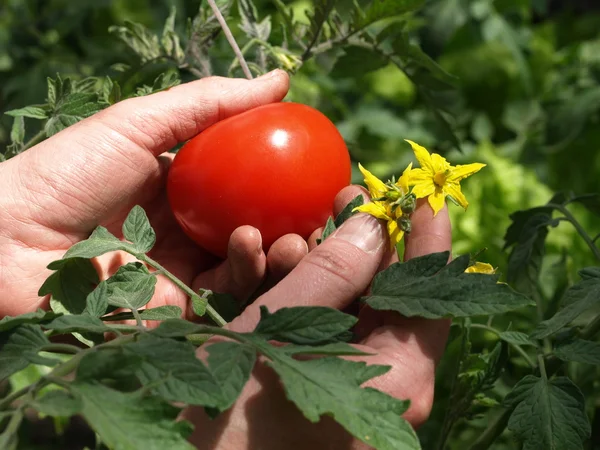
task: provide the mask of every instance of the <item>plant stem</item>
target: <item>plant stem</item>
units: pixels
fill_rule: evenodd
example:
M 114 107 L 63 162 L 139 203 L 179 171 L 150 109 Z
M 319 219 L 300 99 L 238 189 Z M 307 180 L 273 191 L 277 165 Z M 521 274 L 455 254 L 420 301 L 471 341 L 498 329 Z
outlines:
M 6 397 L 4 399 L 0 400 L 0 411 L 2 411 L 6 409 L 11 405 L 13 401 L 29 392 L 33 385 L 29 385 L 19 390 L 14 392 Z
M 41 351 L 44 351 L 60 353 L 76 354 L 85 349 L 83 349 L 74 345 L 68 344 L 56 343 L 52 343 L 42 347 Z
M 46 138 L 46 133 L 44 129 L 42 127 L 42 130 L 41 130 L 28 141 L 24 144 L 22 151 L 26 150 L 41 142 L 42 141 Z
M 251 79 L 253 78 L 247 63 L 236 41 L 221 12 L 216 4 L 214 0 L 207 0 L 229 43 L 238 59 L 246 78 Z
M 534 368 L 537 366 L 526 352 L 520 345 L 512 343 L 508 343 L 526 360 L 530 367 Z M 476 323 L 472 323 L 470 328 L 474 328 L 483 329 L 489 331 L 499 336 L 501 332 L 495 328 L 485 325 Z
M 503 432 L 506 429 L 512 410 L 505 410 L 492 421 L 484 431 L 469 448 L 469 450 L 487 450 L 493 443 Z
M 572 214 L 565 206 L 558 204 L 548 204 L 547 206 L 555 209 L 561 212 L 565 217 L 574 227 L 586 243 L 598 261 L 600 261 L 600 250 L 595 244 L 593 239 L 589 236 L 585 230 L 577 220 Z
M 144 254 L 135 255 L 139 260 L 144 262 L 151 266 L 157 270 L 161 271 L 163 275 L 167 278 L 183 291 L 191 298 L 198 295 L 195 292 L 155 260 Z M 206 312 L 211 319 L 218 325 L 221 327 L 227 324 L 227 323 L 211 305 L 207 304 L 206 307 Z
M 134 309 L 131 309 L 133 315 L 136 321 L 137 326 L 141 328 L 144 328 L 144 325 L 141 317 L 139 311 L 138 313 L 137 309 L 133 308 Z

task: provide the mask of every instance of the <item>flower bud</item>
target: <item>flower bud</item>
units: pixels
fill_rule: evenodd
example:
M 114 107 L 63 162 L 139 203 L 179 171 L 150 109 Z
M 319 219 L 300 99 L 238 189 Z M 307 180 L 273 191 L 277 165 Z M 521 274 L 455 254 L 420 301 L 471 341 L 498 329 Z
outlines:
M 403 212 L 408 214 L 413 213 L 416 207 L 416 198 L 413 194 L 409 194 L 405 196 L 404 196 L 400 203 L 400 206 Z
M 410 218 L 407 216 L 401 216 L 401 217 L 397 219 L 397 221 L 398 227 L 406 233 L 410 233 L 412 229 Z

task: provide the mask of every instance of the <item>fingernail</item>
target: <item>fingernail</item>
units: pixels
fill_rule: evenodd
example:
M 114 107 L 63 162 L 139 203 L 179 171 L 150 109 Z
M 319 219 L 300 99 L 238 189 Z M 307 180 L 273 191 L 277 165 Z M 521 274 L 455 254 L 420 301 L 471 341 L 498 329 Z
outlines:
M 271 71 L 262 75 L 261 76 L 256 78 L 262 80 L 271 78 L 278 75 L 280 71 L 280 69 L 275 69 Z
M 366 252 L 370 253 L 378 251 L 385 244 L 385 237 L 383 228 L 377 219 L 367 214 L 361 214 L 347 220 L 340 228 L 333 233 L 331 237 L 337 239 L 341 239 L 347 241 Z

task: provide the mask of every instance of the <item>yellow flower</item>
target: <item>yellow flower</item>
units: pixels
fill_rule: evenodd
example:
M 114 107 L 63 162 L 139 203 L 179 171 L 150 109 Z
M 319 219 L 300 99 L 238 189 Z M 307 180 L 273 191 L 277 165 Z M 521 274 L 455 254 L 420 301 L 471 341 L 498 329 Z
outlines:
M 386 184 L 366 169 L 359 162 L 359 168 L 364 176 L 364 181 L 368 188 L 372 201 L 358 207 L 354 208 L 354 211 L 367 213 L 379 219 L 387 222 L 387 230 L 390 237 L 390 243 L 394 246 L 402 240 L 406 230 L 410 230 L 410 222 L 408 218 L 404 213 L 399 203 L 408 193 L 408 174 L 412 168 L 412 164 L 405 170 L 403 174 L 397 182 L 392 184 Z M 400 221 L 402 225 L 398 225 Z
M 478 273 L 491 275 L 495 273 L 496 269 L 491 265 L 487 263 L 477 262 L 476 263 L 468 267 L 465 271 L 465 273 Z
M 468 207 L 468 202 L 461 190 L 460 181 L 482 169 L 486 164 L 476 163 L 464 165 L 451 166 L 446 159 L 435 153 L 431 154 L 423 147 L 410 140 L 405 140 L 410 144 L 421 167 L 410 171 L 408 184 L 413 187 L 412 193 L 418 198 L 423 198 L 428 197 L 428 201 L 432 208 L 435 215 L 443 208 L 446 196 L 449 196 L 465 209 Z

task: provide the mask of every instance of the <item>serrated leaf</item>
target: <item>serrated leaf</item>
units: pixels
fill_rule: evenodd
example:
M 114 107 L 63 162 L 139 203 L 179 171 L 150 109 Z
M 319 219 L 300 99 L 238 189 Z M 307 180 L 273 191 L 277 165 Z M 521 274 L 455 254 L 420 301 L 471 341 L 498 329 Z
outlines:
M 331 76 L 335 78 L 354 77 L 360 77 L 368 73 L 384 67 L 389 63 L 388 59 L 377 53 L 369 49 L 352 46 L 344 48 L 344 54 L 338 58 L 331 72 Z
M 262 21 L 259 21 L 258 16 L 258 12 L 252 0 L 238 0 L 238 7 L 241 19 L 240 29 L 249 37 L 258 39 L 267 43 L 271 33 L 271 20 L 270 16 L 265 17 Z
M 512 290 L 507 284 L 497 283 L 497 276 L 472 273 L 460 273 L 452 267 L 456 265 L 462 267 L 465 261 L 459 258 L 445 267 L 449 253 L 445 252 L 415 258 L 403 263 L 396 263 L 377 275 L 373 282 L 371 294 L 364 299 L 368 305 L 377 310 L 391 310 L 399 312 L 408 317 L 418 316 L 432 319 L 446 317 L 465 317 L 503 313 L 534 304 L 530 299 Z
M 138 314 L 142 320 L 150 320 L 161 321 L 181 317 L 182 313 L 182 309 L 180 307 L 172 305 L 167 305 L 159 307 L 142 310 L 138 310 Z M 106 316 L 101 318 L 104 321 L 118 321 L 134 319 L 134 314 L 127 312 L 124 312 Z
M 10 110 L 5 112 L 5 114 L 14 117 L 25 117 L 42 120 L 48 118 L 47 111 L 43 104 L 39 106 L 30 106 L 18 109 Z
M 129 263 L 119 268 L 117 272 L 106 281 L 107 284 L 108 296 L 107 300 L 109 304 L 114 306 L 136 310 L 146 305 L 152 298 L 154 294 L 157 278 L 149 273 L 148 269 L 141 263 L 138 262 L 134 263 Z
M 308 41 L 304 55 L 308 56 L 312 47 L 319 41 L 325 24 L 336 4 L 337 0 L 317 0 L 312 3 L 313 8 L 312 12 L 307 11 L 306 14 L 310 23 L 305 37 Z
M 358 207 L 364 204 L 364 198 L 362 195 L 358 195 L 346 205 L 342 211 L 337 215 L 334 221 L 335 227 L 338 228 L 347 220 L 351 217 L 357 213 L 353 211 L 356 207 Z
M 161 39 L 161 44 L 166 55 L 170 56 L 173 60 L 180 64 L 185 61 L 185 54 L 181 46 L 179 36 L 175 30 L 176 7 L 172 6 L 168 17 L 165 23 Z
M 248 345 L 235 342 L 219 342 L 206 347 L 209 354 L 207 362 L 209 368 L 220 387 L 221 391 L 222 402 L 219 409 L 224 410 L 228 409 L 237 399 L 241 393 L 243 388 L 249 379 L 256 360 L 256 350 Z
M 83 403 L 80 397 L 75 396 L 64 390 L 51 390 L 28 404 L 42 414 L 54 417 L 69 417 L 80 412 L 83 407 Z
M 163 400 L 153 396 L 141 395 L 137 393 L 123 393 L 95 383 L 74 383 L 73 390 L 79 394 L 83 402 L 82 415 L 98 435 L 102 442 L 112 449 L 117 450 L 138 450 L 142 448 L 146 450 L 194 450 L 193 446 L 186 440 L 192 429 L 188 423 L 175 420 L 180 412 L 179 408 L 172 406 Z
M 108 308 L 108 286 L 106 281 L 102 281 L 86 298 L 86 306 L 83 312 L 95 317 L 99 317 L 105 314 Z
M 184 402 L 188 404 L 207 406 L 221 409 L 224 404 L 223 396 L 219 385 L 212 373 L 195 355 L 195 347 L 190 343 L 148 336 L 144 339 L 124 346 L 125 351 L 142 359 L 140 367 L 136 370 L 136 374 L 142 384 L 156 384 L 152 391 L 166 400 Z
M 319 245 L 329 236 L 336 230 L 336 228 L 334 220 L 332 217 L 328 217 L 327 221 L 323 230 L 321 236 L 317 241 L 317 245 Z
M 581 339 L 575 339 L 571 341 L 560 345 L 554 349 L 554 355 L 563 361 L 572 362 L 576 362 L 594 365 L 600 365 L 600 343 Z
M 41 330 L 40 325 L 24 324 L 13 330 L 0 334 L 0 381 L 25 368 L 31 363 L 30 358 L 34 356 L 46 345 L 51 343 Z
M 301 345 L 321 343 L 330 339 L 351 328 L 358 321 L 355 317 L 341 312 L 333 308 L 321 307 L 296 307 L 282 308 L 271 314 L 265 306 L 260 306 L 261 318 L 254 331 L 255 334 L 259 334 L 268 340 L 272 339 L 283 342 L 288 342 Z
M 531 340 L 527 334 L 525 333 L 513 331 L 507 331 L 499 333 L 499 338 L 508 343 L 511 344 L 523 346 L 537 346 L 537 343 Z
M 124 238 L 132 243 L 137 250 L 141 253 L 147 253 L 152 249 L 156 241 L 156 235 L 143 208 L 138 205 L 136 205 L 130 212 L 123 224 L 122 230 Z
M 420 8 L 424 2 L 424 0 L 378 0 L 376 1 L 370 2 L 370 7 L 363 12 L 358 9 L 356 11 L 352 26 L 353 29 L 358 30 L 362 29 L 380 20 L 414 11 Z
M 99 280 L 96 270 L 93 265 L 88 259 L 80 258 L 69 258 L 71 259 L 55 261 L 47 267 L 56 271 L 48 277 L 39 290 L 38 295 L 43 296 L 50 294 L 51 296 L 50 304 L 53 311 L 62 313 L 79 314 L 83 312 L 86 307 L 86 299 L 89 293 L 93 291 Z
M 70 248 L 63 257 L 63 260 L 69 258 L 92 258 L 97 257 L 109 252 L 123 250 L 131 253 L 135 253 L 135 249 L 131 244 L 121 241 L 107 230 L 106 228 L 99 226 L 92 233 L 88 239 L 77 243 Z M 51 265 L 48 267 L 52 269 Z
M 531 334 L 531 339 L 542 339 L 551 335 L 559 331 L 580 315 L 600 302 L 600 278 L 590 277 L 582 280 L 576 284 L 568 288 L 563 298 L 562 303 L 564 307 L 557 312 L 553 317 L 540 323 Z
M 10 138 L 13 143 L 22 144 L 25 136 L 25 126 L 23 116 L 19 116 L 14 118 L 13 125 L 11 129 Z
M 571 201 L 579 203 L 582 205 L 595 215 L 600 216 L 600 194 L 587 194 L 585 195 L 578 196 L 572 199 Z
M 523 450 L 579 450 L 583 449 L 583 442 L 591 435 L 591 428 L 585 410 L 585 399 L 577 386 L 568 377 L 559 377 L 549 380 L 528 375 L 517 383 L 513 389 L 505 398 L 505 404 L 514 407 L 508 423 L 509 430 L 513 431 L 523 443 Z
M 36 324 L 50 321 L 61 315 L 51 311 L 45 311 L 41 309 L 38 309 L 34 312 L 27 313 L 17 316 L 5 316 L 0 321 L 0 332 L 7 331 L 17 327 L 22 324 Z
M 400 416 L 408 409 L 409 402 L 396 399 L 372 388 L 360 388 L 361 384 L 370 379 L 385 374 L 390 368 L 386 366 L 368 366 L 362 362 L 355 362 L 329 357 L 306 361 L 298 361 L 280 354 L 270 354 L 272 360 L 268 363 L 279 375 L 287 396 L 300 410 L 310 422 L 318 422 L 323 415 L 331 416 L 349 432 L 362 441 L 380 450 L 413 450 L 421 448 L 415 433 L 411 426 Z
M 161 47 L 157 36 L 152 33 L 148 28 L 141 24 L 129 21 L 125 21 L 124 26 L 113 26 L 109 27 L 109 32 L 115 35 L 119 38 L 135 52 L 140 58 L 141 64 L 159 58 L 162 54 Z
M 164 321 L 156 328 L 150 331 L 149 334 L 165 338 L 173 338 L 184 337 L 190 334 L 205 332 L 209 333 L 211 331 L 203 331 L 211 329 L 209 327 L 200 325 L 181 319 L 169 319 Z
M 111 328 L 105 325 L 99 318 L 86 314 L 77 315 L 71 314 L 69 315 L 64 315 L 57 318 L 48 323 L 42 325 L 44 328 L 56 331 L 62 333 L 80 332 L 99 333 L 103 333 L 111 331 Z
M 363 356 L 372 355 L 372 353 L 367 353 L 355 347 L 344 342 L 336 342 L 318 346 L 299 345 L 289 344 L 281 347 L 281 350 L 290 355 L 313 355 L 346 356 Z
M 125 353 L 123 348 L 118 347 L 114 348 L 105 348 L 100 351 L 86 353 L 82 358 L 77 368 L 76 377 L 76 381 L 101 381 L 105 379 L 121 380 L 122 379 L 131 379 L 142 362 L 142 359 L 130 353 Z

